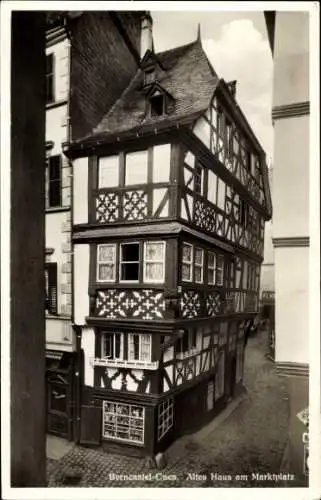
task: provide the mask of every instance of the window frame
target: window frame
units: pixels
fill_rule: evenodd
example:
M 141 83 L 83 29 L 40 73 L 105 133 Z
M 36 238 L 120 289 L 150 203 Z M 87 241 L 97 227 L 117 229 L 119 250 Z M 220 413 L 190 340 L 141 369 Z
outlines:
M 208 275 L 208 280 L 207 280 L 209 285 L 215 285 L 216 283 L 216 253 L 211 251 L 208 251 L 208 259 L 207 263 Z M 213 260 L 213 265 L 210 265 L 209 260 L 209 255 L 213 255 L 214 259 Z M 211 282 L 209 278 L 209 271 L 213 271 L 213 281 Z
M 182 242 L 182 281 L 187 282 L 193 282 L 193 270 L 194 252 L 194 246 L 191 244 L 186 242 Z M 189 246 L 191 249 L 191 253 L 190 262 L 188 262 L 184 261 L 184 251 L 183 253 L 184 246 Z M 190 266 L 190 279 L 185 279 L 183 276 L 183 266 L 184 264 Z
M 141 247 L 140 242 L 134 241 L 133 242 L 119 243 L 119 283 L 139 283 L 140 281 L 141 258 Z M 122 253 L 121 248 L 126 245 L 126 246 L 131 245 L 138 245 L 138 261 L 125 261 L 125 263 L 122 259 Z M 138 275 L 137 280 L 128 280 L 122 279 L 122 266 L 124 263 L 127 264 L 138 264 Z
M 62 159 L 60 154 L 56 154 L 48 156 L 47 160 L 48 178 L 47 176 L 48 189 L 47 193 L 48 197 L 48 202 L 47 208 L 52 209 L 62 207 Z M 52 202 L 51 189 L 52 185 L 56 184 L 58 185 L 58 199 L 59 197 L 58 203 Z M 54 160 L 59 162 L 57 167 L 59 172 L 59 176 L 52 178 L 51 174 Z
M 158 442 L 164 437 L 173 426 L 174 420 L 174 399 L 171 397 L 161 402 L 158 407 L 157 430 L 157 434 Z M 163 421 L 161 425 L 160 423 L 161 417 L 163 417 Z M 165 408 L 165 404 L 167 405 Z
M 114 243 L 103 243 L 97 245 L 96 269 L 96 281 L 99 283 L 114 283 L 116 282 L 116 278 L 117 256 L 117 245 Z M 113 265 L 113 270 L 114 268 L 113 276 L 114 274 L 113 279 L 108 280 L 100 279 L 99 278 L 99 266 L 105 264 L 110 264 L 112 263 Z M 99 261 L 99 251 L 101 247 L 112 247 L 114 250 L 114 261 Z
M 165 279 L 165 273 L 166 251 L 166 242 L 164 241 L 156 241 L 151 240 L 147 241 L 143 241 L 143 282 L 146 283 L 164 283 Z M 148 244 L 161 244 L 163 249 L 163 256 L 162 261 L 156 260 L 158 261 L 155 261 L 147 260 L 146 256 L 147 252 L 147 248 Z M 147 264 L 162 264 L 162 277 L 159 279 L 147 279 L 146 274 L 146 270 Z
M 100 358 L 103 359 L 108 359 L 124 361 L 124 335 L 123 333 L 115 332 L 102 332 L 101 335 L 101 354 Z M 105 349 L 105 338 L 106 336 L 113 337 L 112 342 L 112 347 L 113 355 L 111 356 L 107 356 L 105 352 L 103 355 L 103 353 Z M 116 349 L 116 335 L 120 335 L 120 357 L 115 357 Z
M 46 104 L 51 104 L 55 102 L 55 54 L 53 53 L 48 53 L 50 54 L 46 54 L 46 95 L 45 93 L 46 100 Z M 47 67 L 47 63 L 50 58 L 51 60 L 51 70 L 52 71 L 48 72 Z M 48 99 L 48 93 L 49 95 L 48 88 L 49 83 L 50 81 L 51 89 L 51 97 L 52 98 Z
M 217 255 L 216 253 L 215 266 L 215 282 L 216 286 L 224 286 L 224 276 L 225 272 L 224 271 L 225 263 L 225 259 L 223 254 L 219 253 Z M 220 267 L 221 273 L 221 279 L 218 283 L 217 272 L 219 268 L 218 263 L 221 262 L 222 264 L 221 269 Z
M 204 249 L 203 249 L 200 247 L 195 246 L 194 251 L 194 279 L 195 283 L 201 284 L 204 283 Z M 196 254 L 198 250 L 201 251 L 202 260 L 201 264 L 197 264 L 196 261 Z M 201 270 L 201 279 L 200 281 L 196 279 L 196 268 L 202 269 Z
M 129 443 L 133 443 L 143 446 L 145 443 L 145 407 L 141 405 L 131 404 L 113 401 L 107 400 L 103 400 L 102 409 L 102 438 L 115 441 L 119 441 Z M 131 429 L 130 423 L 134 420 L 141 420 L 142 422 L 141 432 L 142 440 L 122 438 L 121 437 L 106 435 L 105 430 L 105 418 L 106 414 L 112 416 L 115 424 L 112 429 L 116 434 L 118 429 L 118 425 L 122 425 L 128 429 L 128 434 Z M 142 417 L 132 416 L 131 414 L 131 410 L 133 406 L 142 410 Z M 129 413 L 122 415 L 115 410 L 119 406 L 127 407 Z M 128 419 L 128 425 L 124 424 L 118 424 L 119 417 L 122 418 Z M 114 405 L 115 411 L 111 412 L 106 411 L 107 404 Z
M 150 363 L 152 362 L 152 338 L 151 334 L 139 333 L 129 333 L 128 336 L 128 343 L 127 360 L 130 362 L 137 362 L 135 361 Z M 138 359 L 135 359 L 130 356 L 130 345 L 132 340 L 134 346 L 134 338 L 137 334 L 139 341 L 139 354 Z M 148 336 L 149 338 L 149 358 L 147 359 L 142 359 L 142 352 L 143 336 Z

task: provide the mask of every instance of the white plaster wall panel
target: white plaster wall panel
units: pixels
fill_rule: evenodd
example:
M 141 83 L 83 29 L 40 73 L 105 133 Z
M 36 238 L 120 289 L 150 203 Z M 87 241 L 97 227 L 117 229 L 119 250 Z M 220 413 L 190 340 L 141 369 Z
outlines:
M 63 105 L 50 109 L 46 109 L 46 142 L 51 141 L 55 144 L 50 151 L 50 155 L 55 155 L 62 154 L 62 143 L 67 141 L 67 127 L 63 125 L 64 122 L 67 115 L 67 105 Z
M 82 331 L 81 346 L 84 352 L 84 383 L 85 385 L 93 387 L 94 383 L 94 368 L 91 363 L 91 359 L 95 357 L 95 336 L 93 328 L 83 328 Z
M 74 349 L 75 345 L 72 327 L 70 321 L 65 319 L 57 318 L 46 318 L 45 326 L 46 330 L 46 349 L 58 349 L 70 351 Z
M 83 325 L 87 322 L 85 318 L 89 315 L 89 297 L 88 293 L 89 271 L 90 249 L 88 244 L 76 244 L 74 247 L 74 322 L 78 325 Z
M 121 390 L 122 384 L 122 375 L 120 375 L 113 379 L 111 383 L 112 389 L 117 390 Z
M 81 158 L 73 160 L 73 223 L 75 224 L 88 223 L 88 158 L 84 157 L 86 158 Z
M 168 383 L 167 382 L 165 378 L 163 378 L 163 391 L 164 393 L 168 391 L 169 389 Z
M 208 336 L 204 336 L 203 339 L 203 347 L 204 349 L 208 347 L 209 345 L 210 340 L 210 336 L 206 335 Z
M 274 87 L 273 106 L 278 106 L 295 103 L 309 101 L 309 12 L 277 12 L 276 19 L 275 33 L 274 64 Z
M 151 392 L 151 385 L 149 381 L 146 388 L 146 391 L 144 392 L 149 393 Z
M 309 236 L 309 116 L 298 117 L 278 120 L 275 124 L 275 143 L 274 156 L 275 166 L 273 174 L 274 178 L 273 201 L 274 205 L 273 236 L 274 238 Z
M 204 118 L 200 118 L 196 123 L 194 127 L 193 132 L 205 145 L 208 148 L 210 148 L 210 127 L 208 123 Z
M 168 379 L 171 381 L 169 382 L 173 382 L 173 366 L 171 365 L 166 367 L 165 366 L 166 373 L 167 371 Z
M 166 362 L 172 360 L 174 356 L 174 347 L 172 346 L 170 347 L 164 351 L 163 357 L 163 361 Z
M 61 231 L 62 224 L 66 222 L 66 213 L 62 212 L 48 213 L 47 211 L 45 218 L 46 248 L 53 248 L 54 252 L 50 257 L 50 262 L 57 263 L 57 308 L 58 314 L 62 314 L 62 287 L 64 283 L 64 277 L 62 273 L 63 265 L 65 262 L 65 255 L 63 252 L 63 244 L 65 241 L 66 234 Z
M 196 375 L 197 377 L 200 373 L 201 360 L 201 356 L 200 355 L 196 357 Z
M 290 248 L 275 248 L 275 263 L 277 271 L 275 276 L 276 296 L 276 314 L 275 318 L 276 338 L 276 362 L 289 362 L 308 363 L 309 359 L 309 334 L 310 330 L 309 319 L 309 247 L 292 247 Z
M 67 38 L 66 39 L 56 44 L 46 48 L 46 55 L 53 54 L 54 56 L 54 83 L 55 101 L 59 101 L 64 100 L 68 98 L 69 80 L 69 42 Z

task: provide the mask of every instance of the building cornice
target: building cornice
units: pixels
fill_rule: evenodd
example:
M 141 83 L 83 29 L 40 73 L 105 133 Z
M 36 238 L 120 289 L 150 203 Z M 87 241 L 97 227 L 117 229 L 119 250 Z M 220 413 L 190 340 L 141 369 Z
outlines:
M 308 236 L 303 236 L 299 237 L 290 237 L 276 238 L 272 238 L 272 240 L 274 248 L 285 247 L 309 247 L 310 239 Z
M 278 375 L 283 376 L 293 376 L 308 377 L 309 375 L 309 365 L 305 363 L 287 362 L 276 362 L 275 364 L 276 370 Z
M 279 119 L 288 118 L 306 115 L 310 113 L 310 101 L 302 102 L 284 105 L 272 107 L 272 121 L 279 120 Z

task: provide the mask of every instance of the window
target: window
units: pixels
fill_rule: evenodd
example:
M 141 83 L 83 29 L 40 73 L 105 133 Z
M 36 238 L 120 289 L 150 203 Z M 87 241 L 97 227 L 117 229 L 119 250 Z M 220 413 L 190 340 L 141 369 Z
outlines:
M 131 361 L 146 361 L 151 362 L 151 335 L 147 334 L 129 334 L 128 339 L 128 359 Z
M 156 95 L 154 95 L 150 98 L 150 102 L 151 116 L 161 116 L 165 111 L 165 99 L 164 95 L 160 94 Z
M 164 282 L 165 252 L 165 242 L 145 242 L 144 247 L 144 282 Z
M 103 438 L 132 442 L 140 444 L 144 444 L 144 430 L 145 414 L 144 407 L 140 406 L 111 402 L 107 401 L 103 401 Z
M 221 255 L 217 255 L 216 260 L 216 283 L 218 286 L 222 286 L 223 285 L 224 273 L 224 257 Z
M 45 309 L 48 314 L 56 315 L 57 313 L 57 263 L 46 263 L 45 266 Z
M 56 155 L 58 156 L 53 156 L 49 157 L 48 162 L 48 204 L 49 208 L 57 207 L 61 206 L 61 159 L 60 155 Z
M 249 208 L 247 204 L 242 200 L 240 200 L 239 222 L 245 229 L 248 225 L 249 213 Z
M 212 381 L 210 381 L 207 386 L 207 411 L 209 411 L 213 409 L 214 405 L 214 382 Z
M 101 354 L 101 358 L 118 359 L 124 359 L 124 347 L 123 334 L 119 333 L 103 333 L 102 336 Z
M 217 117 L 218 123 L 217 127 L 218 129 L 219 134 L 223 139 L 224 135 L 224 115 L 222 110 L 220 109 L 218 109 Z
M 98 187 L 100 188 L 117 187 L 119 184 L 119 158 L 117 154 L 112 156 L 104 157 L 99 158 L 99 172 Z
M 194 273 L 194 278 L 196 283 L 202 283 L 203 281 L 203 268 L 204 252 L 203 250 L 199 248 L 195 248 L 195 254 Z
M 106 282 L 114 282 L 116 278 L 116 245 L 112 244 L 105 245 L 98 245 L 97 252 L 98 253 L 97 258 L 97 281 Z
M 225 365 L 225 355 L 224 351 L 221 351 L 219 355 L 218 368 L 218 369 L 215 381 L 215 400 L 216 400 L 222 396 L 223 396 L 224 392 L 224 385 Z
M 209 252 L 208 255 L 208 284 L 214 285 L 215 283 L 215 274 L 216 260 L 216 256 L 213 252 Z
M 133 152 L 126 154 L 125 163 L 126 161 L 125 170 L 125 185 L 130 185 L 143 184 L 147 183 L 148 171 L 148 150 Z
M 50 103 L 54 101 L 54 54 L 50 54 L 46 56 L 46 103 Z
M 182 253 L 182 280 L 185 281 L 192 281 L 192 275 L 193 253 L 193 249 L 192 245 L 185 243 L 183 244 Z
M 183 335 L 180 339 L 178 339 L 176 351 L 178 355 L 182 355 L 188 353 L 188 352 L 196 349 L 196 340 L 197 342 L 196 334 L 196 330 L 192 329 L 194 330 L 185 331 Z
M 139 243 L 127 243 L 120 245 L 120 281 L 132 281 L 134 282 L 139 281 Z
M 173 425 L 173 407 L 174 403 L 172 398 L 169 399 L 159 404 L 158 411 L 158 441 L 160 441 L 162 437 L 166 434 Z
M 197 194 L 203 194 L 203 168 L 200 166 L 202 165 L 197 164 L 195 168 L 194 175 L 194 189 Z

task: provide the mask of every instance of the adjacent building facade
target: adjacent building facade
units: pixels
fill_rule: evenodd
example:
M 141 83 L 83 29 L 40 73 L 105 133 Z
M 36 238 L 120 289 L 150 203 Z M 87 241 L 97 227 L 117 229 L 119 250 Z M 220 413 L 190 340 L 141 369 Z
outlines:
M 258 311 L 261 263 L 263 259 L 265 221 L 271 217 L 271 203 L 265 154 L 236 101 L 236 82 L 227 83 L 220 79 L 206 57 L 199 38 L 193 43 L 158 54 L 154 54 L 151 36 L 151 20 L 146 16 L 143 27 L 145 35 L 140 65 L 122 94 L 87 137 L 67 141 L 63 151 L 73 164 L 72 215 L 74 328 L 79 339 L 82 378 L 79 439 L 81 443 L 102 444 L 105 448 L 137 454 L 152 455 L 164 450 L 177 436 L 196 428 L 213 418 L 242 387 L 245 341 L 247 327 Z
M 125 88 L 136 71 L 140 56 L 141 12 L 74 12 L 67 15 L 57 12 L 47 14 L 46 51 L 46 219 L 46 351 L 47 373 L 47 431 L 72 439 L 75 434 L 75 424 L 77 420 L 78 390 L 80 379 L 77 338 L 73 326 L 73 251 L 71 235 L 72 229 L 72 163 L 62 152 L 62 144 L 87 133 L 96 125 Z

